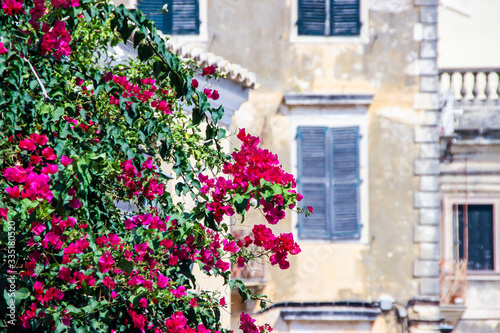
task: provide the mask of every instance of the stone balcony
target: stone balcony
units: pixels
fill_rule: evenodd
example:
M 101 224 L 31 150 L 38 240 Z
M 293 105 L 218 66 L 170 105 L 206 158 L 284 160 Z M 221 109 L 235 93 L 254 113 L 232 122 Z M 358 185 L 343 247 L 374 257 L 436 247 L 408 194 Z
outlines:
M 453 138 L 459 140 L 463 143 L 480 144 L 500 143 L 500 68 L 496 69 L 477 68 L 475 69 L 440 69 L 440 76 L 441 108 L 440 134 L 442 138 Z

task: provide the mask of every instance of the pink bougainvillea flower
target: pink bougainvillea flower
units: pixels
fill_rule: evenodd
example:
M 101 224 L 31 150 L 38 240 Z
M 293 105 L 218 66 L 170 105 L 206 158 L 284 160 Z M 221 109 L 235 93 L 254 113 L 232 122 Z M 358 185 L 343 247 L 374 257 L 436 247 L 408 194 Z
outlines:
M 36 150 L 36 141 L 30 138 L 26 138 L 28 139 L 21 140 L 19 143 L 19 146 L 20 148 L 25 150 L 32 151 Z
M 37 144 L 42 146 L 47 144 L 48 140 L 48 139 L 44 134 L 40 135 L 36 133 L 32 133 L 30 136 L 30 138 L 36 142 L 36 144 Z
M 211 98 L 212 96 L 212 90 L 207 88 L 206 87 L 203 91 L 203 95 L 204 94 L 208 97 L 206 98 Z
M 132 319 L 134 326 L 134 327 L 139 329 L 142 331 L 144 331 L 144 327 L 145 327 L 147 322 L 146 320 L 146 316 L 145 316 L 134 311 L 130 309 L 127 309 L 128 314 L 129 314 Z
M 2 3 L 2 8 L 5 14 L 11 16 L 15 14 L 20 14 L 24 13 L 23 7 L 23 3 L 22 2 L 18 2 L 14 0 L 3 0 Z
M 142 308 L 147 308 L 148 304 L 148 303 L 147 299 L 143 297 L 144 298 L 141 298 L 139 302 L 139 306 L 144 307 Z
M 9 187 L 4 190 L 13 198 L 18 198 L 21 194 L 20 189 L 19 191 L 19 186 L 15 186 L 13 187 Z
M 33 168 L 31 166 L 27 169 L 25 169 L 20 166 L 16 166 L 13 168 L 6 168 L 4 171 L 3 175 L 6 179 L 8 181 L 12 181 L 16 182 L 21 183 L 25 182 L 26 178 L 31 174 Z
M 8 52 L 8 48 L 7 50 L 2 42 L 0 42 L 0 55 L 6 54 Z
M 110 252 L 108 251 L 107 250 L 99 259 L 99 269 L 101 273 L 104 273 L 110 270 L 113 265 L 115 261 L 114 261 L 112 256 Z
M 210 66 L 208 66 L 204 68 L 203 67 L 202 76 L 211 75 L 215 74 L 216 70 L 216 67 L 212 65 Z
M 219 302 L 219 303 L 221 306 L 225 306 L 226 304 L 226 302 L 225 297 L 222 297 Z
M 157 283 L 159 288 L 165 288 L 168 284 L 169 278 L 166 276 L 164 276 L 160 273 L 158 273 L 158 281 Z
M 73 162 L 73 159 L 70 158 L 64 155 L 62 155 L 61 160 L 61 164 L 64 164 L 62 165 L 67 166 Z
M 217 90 L 214 90 L 211 96 L 212 99 L 215 100 L 219 99 L 219 94 Z
M 240 256 L 239 258 L 238 256 L 237 263 L 238 267 L 244 267 L 245 263 L 246 262 L 244 258 Z
M 81 201 L 78 198 L 74 197 L 70 200 L 69 204 L 71 208 L 75 209 L 75 210 L 80 208 L 82 205 Z
M 47 175 L 50 174 L 54 174 L 58 172 L 58 165 L 56 164 L 47 164 L 46 166 L 42 168 L 42 173 Z
M 173 296 L 177 297 L 175 298 L 180 298 L 188 293 L 184 292 L 186 291 L 186 289 L 185 287 L 181 285 L 176 289 L 172 289 L 171 291 Z
M 0 217 L 5 220 L 7 220 L 7 216 L 9 209 L 7 208 L 0 208 Z
M 190 301 L 190 307 L 198 306 L 197 300 L 195 296 L 194 299 L 193 297 Z
M 75 283 L 75 279 L 72 275 L 71 271 L 66 267 L 62 266 L 59 272 L 59 276 L 62 280 L 72 284 L 73 283 Z
M 258 330 L 257 326 L 253 323 L 257 320 L 251 318 L 249 314 L 241 313 L 240 318 L 240 323 L 239 328 L 245 333 L 258 333 Z
M 114 290 L 113 290 L 110 295 L 111 297 L 111 298 L 115 299 L 118 295 Z
M 222 271 L 226 271 L 230 268 L 230 264 L 220 259 L 220 260 L 217 261 L 216 266 L 217 267 Z
M 62 322 L 65 326 L 69 326 L 70 324 L 70 323 L 72 316 L 65 312 L 68 310 L 63 310 L 63 315 Z
M 68 56 L 71 52 L 69 45 L 70 40 L 71 42 L 71 36 L 66 29 L 65 22 L 60 21 L 56 21 L 54 25 L 51 29 L 46 31 L 51 27 L 43 25 L 42 27 L 42 31 L 47 33 L 42 37 L 41 48 L 41 55 L 44 56 L 54 51 L 54 56 L 59 62 L 62 56 Z
M 111 277 L 107 276 L 103 279 L 103 285 L 110 289 L 114 289 L 116 287 L 116 283 Z
M 42 150 L 42 154 L 47 160 L 51 160 L 52 161 L 57 159 L 57 157 L 54 152 L 52 148 L 51 147 L 47 147 Z
M 193 88 L 197 88 L 199 85 L 198 81 L 195 79 L 193 79 L 191 85 Z
M 42 160 L 39 156 L 33 155 L 31 157 L 30 155 L 30 160 L 33 165 L 36 165 L 42 162 Z

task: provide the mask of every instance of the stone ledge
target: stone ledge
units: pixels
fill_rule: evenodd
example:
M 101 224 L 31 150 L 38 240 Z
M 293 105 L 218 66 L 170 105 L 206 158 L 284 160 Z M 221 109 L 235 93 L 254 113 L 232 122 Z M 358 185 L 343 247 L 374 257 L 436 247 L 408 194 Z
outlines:
M 439 0 L 415 0 L 415 5 L 418 6 L 435 6 L 439 5 Z

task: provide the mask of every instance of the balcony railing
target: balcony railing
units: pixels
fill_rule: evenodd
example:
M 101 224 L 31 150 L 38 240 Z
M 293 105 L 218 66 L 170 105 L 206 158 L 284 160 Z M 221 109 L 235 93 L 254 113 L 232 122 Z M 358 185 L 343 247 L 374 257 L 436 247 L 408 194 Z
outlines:
M 482 107 L 487 107 L 500 108 L 500 86 L 499 82 L 500 74 L 500 68 L 485 68 L 463 69 L 450 69 L 440 69 L 440 91 L 445 92 L 451 90 L 453 93 L 455 107 L 467 108 Z
M 442 261 L 440 269 L 440 282 L 441 288 L 440 303 L 446 305 L 464 305 L 466 298 L 467 276 L 467 261 L 463 260 L 458 261 L 448 262 Z
M 264 262 L 260 262 L 250 261 L 243 267 L 238 267 L 237 265 L 233 265 L 231 269 L 231 275 L 232 279 L 239 279 L 244 280 L 247 285 L 260 284 L 265 284 L 266 280 L 265 281 L 266 275 L 266 266 Z

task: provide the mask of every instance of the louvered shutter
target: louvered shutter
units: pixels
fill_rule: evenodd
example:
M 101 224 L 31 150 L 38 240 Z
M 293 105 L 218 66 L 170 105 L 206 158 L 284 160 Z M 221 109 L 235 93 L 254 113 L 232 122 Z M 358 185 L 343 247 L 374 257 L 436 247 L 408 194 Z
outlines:
M 331 171 L 332 175 L 331 196 L 333 211 L 332 239 L 359 239 L 360 235 L 359 196 L 359 187 L 360 183 L 359 170 L 359 127 L 347 127 L 343 128 L 331 128 L 331 142 L 332 158 Z
M 299 203 L 303 209 L 309 206 L 313 207 L 314 213 L 307 218 L 303 214 L 299 215 L 299 236 L 304 239 L 328 239 L 330 234 L 330 225 L 329 221 L 330 211 L 328 204 L 328 197 L 330 182 L 329 168 L 328 167 L 329 161 L 327 143 L 328 128 L 324 127 L 298 127 L 298 169 L 299 175 L 298 179 L 299 191 L 305 198 Z
M 327 22 L 328 11 L 327 10 L 327 0 L 298 0 L 298 35 L 328 35 Z
M 361 24 L 360 19 L 360 0 L 331 0 L 330 11 L 330 35 L 337 36 L 355 36 L 360 34 L 360 28 Z
M 166 34 L 171 33 L 170 20 L 172 4 L 171 6 L 171 0 L 140 0 L 138 3 L 138 8 L 151 20 L 155 23 L 156 28 Z M 169 13 L 164 13 L 162 9 L 165 4 L 168 4 Z
M 199 26 L 200 22 L 199 17 L 199 0 L 172 0 L 172 25 L 171 32 L 173 35 L 186 34 L 199 34 Z
M 147 15 L 150 20 L 154 21 L 157 28 L 159 30 L 166 34 L 180 35 L 199 34 L 199 26 L 200 22 L 199 17 L 199 0 L 143 0 L 139 2 L 138 8 L 142 10 Z M 162 9 L 166 3 L 168 6 L 168 13 L 163 13 Z

